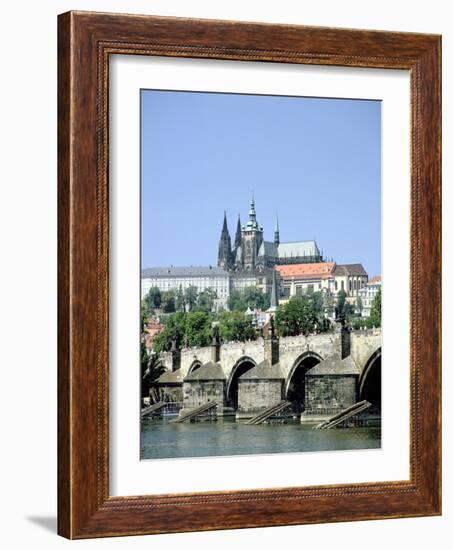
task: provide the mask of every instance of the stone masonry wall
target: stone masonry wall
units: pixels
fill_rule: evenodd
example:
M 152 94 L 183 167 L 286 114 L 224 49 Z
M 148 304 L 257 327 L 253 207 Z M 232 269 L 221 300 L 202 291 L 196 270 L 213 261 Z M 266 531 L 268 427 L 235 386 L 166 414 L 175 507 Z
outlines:
M 161 401 L 182 403 L 183 399 L 182 383 L 177 385 L 161 385 L 158 390 Z
M 357 402 L 358 386 L 358 375 L 321 375 L 319 376 L 306 376 L 305 381 L 305 415 L 333 415 L 352 405 Z
M 373 329 L 353 331 L 351 334 L 351 354 L 361 371 L 365 368 L 367 362 L 374 352 L 382 345 L 381 341 L 382 339 L 381 328 Z
M 287 377 L 293 366 L 304 353 L 311 352 L 323 359 L 340 356 L 341 348 L 340 331 L 317 335 L 288 337 L 279 339 L 279 363 Z M 258 340 L 250 342 L 235 342 L 223 344 L 220 349 L 220 362 L 228 380 L 236 363 L 243 357 L 249 357 L 257 364 L 265 359 L 265 341 L 260 337 Z M 381 345 L 381 329 L 355 331 L 351 332 L 351 354 L 360 370 L 364 368 L 369 358 Z M 210 347 L 185 349 L 181 350 L 181 372 L 185 376 L 194 362 L 198 361 L 203 364 L 212 360 L 212 348 Z M 171 352 L 162 353 L 162 360 L 167 369 L 171 371 Z
M 338 332 L 317 335 L 288 337 L 280 338 L 279 342 L 280 346 L 279 357 L 279 362 L 287 376 L 296 362 L 303 354 L 311 352 L 317 355 L 322 359 L 326 359 L 332 357 L 339 356 L 341 343 L 340 336 Z
M 183 382 L 183 409 L 193 409 L 198 407 L 203 404 L 210 402 L 218 402 L 217 413 L 222 414 L 225 404 L 225 381 L 221 380 L 200 381 L 194 380 L 195 381 Z
M 224 372 L 227 377 L 228 378 L 237 362 L 243 357 L 249 357 L 254 360 L 257 365 L 265 359 L 264 341 L 261 337 L 258 340 L 249 342 L 234 342 L 222 345 L 220 351 L 220 361 Z
M 239 380 L 238 389 L 238 407 L 237 416 L 242 418 L 246 417 L 250 417 L 282 400 L 283 384 L 283 380 Z

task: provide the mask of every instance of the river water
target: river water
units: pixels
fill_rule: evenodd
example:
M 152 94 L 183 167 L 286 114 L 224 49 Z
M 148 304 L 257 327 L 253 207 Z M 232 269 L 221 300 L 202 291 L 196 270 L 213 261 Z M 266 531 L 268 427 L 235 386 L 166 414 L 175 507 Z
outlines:
M 362 449 L 381 448 L 381 427 L 340 428 L 328 430 L 312 430 L 313 424 L 301 424 L 297 419 L 291 419 L 285 424 L 245 425 L 244 421 L 236 421 L 232 418 L 224 417 L 215 422 L 204 422 L 173 424 L 169 422 L 170 418 L 156 419 L 142 419 L 141 428 L 141 459 L 152 459 L 260 454 Z

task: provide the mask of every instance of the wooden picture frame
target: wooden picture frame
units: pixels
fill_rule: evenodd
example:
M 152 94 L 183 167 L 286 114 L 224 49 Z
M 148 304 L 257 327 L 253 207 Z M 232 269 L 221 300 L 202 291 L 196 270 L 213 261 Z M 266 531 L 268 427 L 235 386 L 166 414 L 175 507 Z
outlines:
M 80 538 L 253 527 L 435 515 L 441 514 L 441 78 L 441 38 L 435 35 L 326 28 L 80 12 L 71 12 L 58 16 L 58 118 L 58 256 L 59 328 L 58 365 L 58 533 L 69 538 Z M 109 389 L 108 230 L 108 106 L 109 56 L 113 54 L 202 58 L 394 69 L 410 70 L 411 120 L 411 256 L 410 293 L 411 313 L 410 336 L 410 480 L 373 483 L 125 497 L 109 496 Z

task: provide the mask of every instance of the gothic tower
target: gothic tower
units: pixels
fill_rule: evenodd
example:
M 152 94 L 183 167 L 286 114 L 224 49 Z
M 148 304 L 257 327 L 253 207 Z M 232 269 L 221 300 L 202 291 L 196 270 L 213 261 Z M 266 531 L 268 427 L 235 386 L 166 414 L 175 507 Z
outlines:
M 229 270 L 231 266 L 231 240 L 227 224 L 226 212 L 225 211 L 222 230 L 219 244 L 218 263 L 219 267 L 225 270 Z
M 243 261 L 244 269 L 248 271 L 254 271 L 256 267 L 256 262 L 259 249 L 263 241 L 263 228 L 259 226 L 256 219 L 256 213 L 254 200 L 252 196 L 249 213 L 249 219 L 245 227 L 243 228 L 242 233 Z

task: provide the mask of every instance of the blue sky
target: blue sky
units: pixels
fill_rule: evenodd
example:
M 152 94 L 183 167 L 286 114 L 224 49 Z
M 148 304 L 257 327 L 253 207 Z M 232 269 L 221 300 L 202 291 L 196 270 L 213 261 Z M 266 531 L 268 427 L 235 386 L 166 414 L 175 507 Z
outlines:
M 314 239 L 325 255 L 339 263 L 362 263 L 370 276 L 381 273 L 381 103 L 377 101 L 142 90 L 141 95 L 142 267 L 173 265 L 216 265 L 224 209 L 227 213 L 230 234 L 233 242 L 239 212 L 243 224 L 247 220 L 250 198 L 254 194 L 258 223 L 263 226 L 266 240 L 272 240 L 276 214 L 279 219 L 281 242 Z

